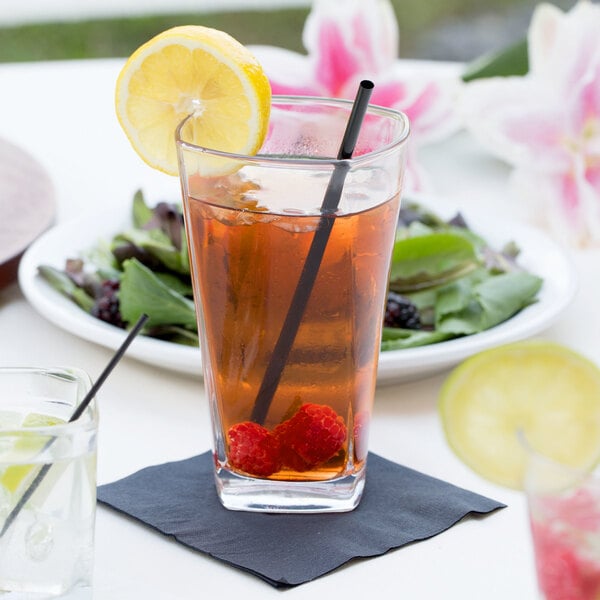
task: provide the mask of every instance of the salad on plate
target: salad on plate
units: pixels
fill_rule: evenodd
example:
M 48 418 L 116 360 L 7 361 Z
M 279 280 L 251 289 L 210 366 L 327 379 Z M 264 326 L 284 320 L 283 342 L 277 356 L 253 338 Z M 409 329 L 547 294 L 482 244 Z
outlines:
M 501 248 L 495 248 L 473 230 L 459 213 L 447 221 L 417 201 L 403 199 L 393 253 L 381 349 L 387 351 L 433 344 L 482 332 L 504 322 L 535 301 L 543 283 L 542 278 L 524 269 L 518 262 L 519 248 L 511 241 Z M 142 313 L 150 315 L 144 333 L 148 336 L 179 344 L 198 346 L 198 337 L 183 216 L 180 205 L 164 201 L 149 207 L 141 190 L 134 194 L 131 212 L 131 226 L 80 251 L 59 267 L 48 264 L 38 264 L 38 272 L 49 284 L 85 311 L 100 320 L 121 328 L 134 324 Z

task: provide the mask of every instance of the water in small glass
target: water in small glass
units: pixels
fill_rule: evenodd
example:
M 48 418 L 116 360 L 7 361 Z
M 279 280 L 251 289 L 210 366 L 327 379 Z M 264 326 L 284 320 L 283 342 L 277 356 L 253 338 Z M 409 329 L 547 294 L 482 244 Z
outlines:
M 96 445 L 97 413 L 93 402 L 80 419 L 72 423 L 66 422 L 89 388 L 89 378 L 81 372 L 61 370 L 0 369 L 0 596 L 16 600 L 51 598 L 76 599 L 91 598 L 94 528 L 96 497 Z M 20 507 L 20 501 L 44 465 L 51 466 L 29 499 Z

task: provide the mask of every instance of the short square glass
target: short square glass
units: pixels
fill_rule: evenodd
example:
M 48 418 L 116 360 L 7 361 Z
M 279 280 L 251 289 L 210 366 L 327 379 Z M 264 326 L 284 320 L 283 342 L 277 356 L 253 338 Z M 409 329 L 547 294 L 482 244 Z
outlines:
M 13 599 L 62 598 L 91 598 L 96 494 L 96 446 L 98 417 L 94 400 L 79 418 L 69 424 L 69 418 L 91 388 L 90 378 L 81 370 L 66 368 L 0 368 L 0 596 Z M 31 488 L 34 492 L 23 502 Z M 40 480 L 39 473 L 48 470 Z M 34 483 L 38 476 L 39 484 Z

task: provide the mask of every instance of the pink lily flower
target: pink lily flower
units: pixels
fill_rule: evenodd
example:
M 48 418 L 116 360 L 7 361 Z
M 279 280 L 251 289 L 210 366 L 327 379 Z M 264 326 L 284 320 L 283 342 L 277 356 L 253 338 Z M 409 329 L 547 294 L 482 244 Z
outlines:
M 353 99 L 359 82 L 363 79 L 369 79 L 376 83 L 371 103 L 400 110 L 407 114 L 411 124 L 411 138 L 404 188 L 407 192 L 427 189 L 426 175 L 417 160 L 416 151 L 418 146 L 444 138 L 458 129 L 459 123 L 454 110 L 456 94 L 459 82 L 459 71 L 451 64 L 440 76 L 440 69 L 430 72 L 413 64 L 402 65 L 398 60 L 399 29 L 390 0 L 315 0 L 303 30 L 303 43 L 308 53 L 304 55 L 271 46 L 254 46 L 252 49 L 268 75 L 274 94 L 322 96 Z
M 583 0 L 566 13 L 548 4 L 539 5 L 534 13 L 528 33 L 530 72 L 524 77 L 494 78 L 472 82 L 465 87 L 462 106 L 466 126 L 485 148 L 514 167 L 511 178 L 511 189 L 540 224 L 548 228 L 562 241 L 582 247 L 600 244 L 600 6 Z

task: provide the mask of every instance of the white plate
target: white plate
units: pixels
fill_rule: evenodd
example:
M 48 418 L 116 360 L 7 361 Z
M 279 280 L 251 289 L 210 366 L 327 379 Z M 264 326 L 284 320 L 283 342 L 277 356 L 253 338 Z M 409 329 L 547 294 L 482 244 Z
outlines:
M 521 249 L 520 264 L 545 280 L 538 301 L 507 321 L 489 330 L 462 338 L 416 348 L 381 352 L 378 376 L 378 384 L 390 384 L 419 378 L 450 367 L 467 357 L 486 348 L 526 338 L 539 333 L 553 323 L 573 298 L 576 288 L 576 279 L 574 267 L 558 245 L 540 231 L 522 224 L 502 221 L 495 217 L 481 215 L 468 211 L 463 213 L 472 228 L 496 247 L 500 247 L 510 240 L 514 240 Z M 113 349 L 120 345 L 125 335 L 124 331 L 93 318 L 56 291 L 37 275 L 38 264 L 49 264 L 63 269 L 66 258 L 76 257 L 80 251 L 92 245 L 96 239 L 109 239 L 128 225 L 130 206 L 128 202 L 122 214 L 108 213 L 89 216 L 64 223 L 50 230 L 35 242 L 24 255 L 20 265 L 19 280 L 22 291 L 38 312 L 50 321 L 77 336 Z M 198 349 L 140 336 L 129 349 L 128 355 L 148 363 L 183 373 L 201 375 L 201 357 Z M 443 199 L 435 198 L 430 203 L 440 215 L 452 216 L 451 206 L 445 211 Z

